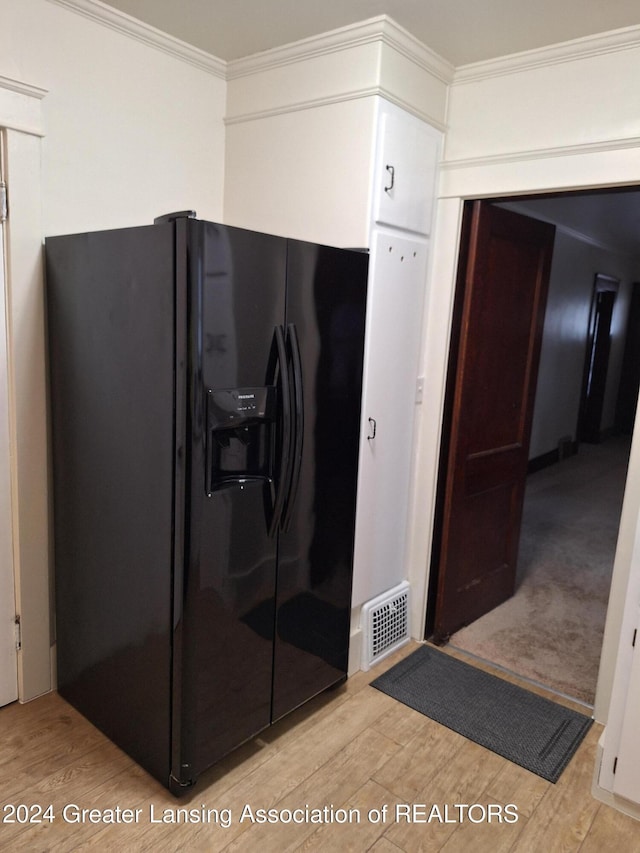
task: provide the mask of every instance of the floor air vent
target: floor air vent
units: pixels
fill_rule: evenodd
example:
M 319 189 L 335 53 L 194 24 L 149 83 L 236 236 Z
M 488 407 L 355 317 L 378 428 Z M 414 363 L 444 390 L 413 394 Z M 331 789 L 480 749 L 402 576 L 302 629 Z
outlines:
M 363 659 L 361 665 L 362 670 L 366 671 L 373 665 L 401 646 L 409 640 L 409 585 L 406 581 L 366 603 L 362 610 L 363 644 Z

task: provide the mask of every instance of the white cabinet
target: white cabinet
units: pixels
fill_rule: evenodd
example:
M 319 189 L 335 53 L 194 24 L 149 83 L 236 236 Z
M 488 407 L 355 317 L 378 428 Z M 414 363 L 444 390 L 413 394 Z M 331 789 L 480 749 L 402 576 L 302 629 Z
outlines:
M 439 134 L 419 119 L 401 110 L 388 107 L 381 114 L 374 189 L 374 222 L 420 234 L 429 235 L 431 228 L 435 177 L 440 145 Z
M 420 349 L 427 275 L 427 267 L 435 182 L 441 134 L 430 126 L 388 102 L 380 100 L 370 230 L 370 261 L 360 455 L 354 567 L 353 608 L 398 585 L 406 576 L 405 553 L 407 538 Z M 394 164 L 395 184 L 389 189 L 390 173 L 385 166 Z
M 391 232 L 375 231 L 371 247 L 363 405 L 363 430 L 360 453 L 353 600 L 353 606 L 357 606 L 399 583 L 405 576 L 406 523 L 408 514 L 417 372 L 427 260 L 427 243 Z
M 623 714 L 622 725 L 615 763 L 615 772 L 613 776 L 613 794 L 629 800 L 640 805 L 640 737 L 638 737 L 638 725 L 640 706 L 640 642 L 636 633 L 636 641 L 634 646 L 628 690 Z
M 618 652 L 618 659 L 606 729 L 604 733 L 602 754 L 599 760 L 596 793 L 606 795 L 600 798 L 636 817 L 640 817 L 640 739 L 638 735 L 638 720 L 640 711 L 640 612 L 637 605 L 638 591 L 638 579 L 632 574 L 629 580 L 627 603 L 624 615 Z

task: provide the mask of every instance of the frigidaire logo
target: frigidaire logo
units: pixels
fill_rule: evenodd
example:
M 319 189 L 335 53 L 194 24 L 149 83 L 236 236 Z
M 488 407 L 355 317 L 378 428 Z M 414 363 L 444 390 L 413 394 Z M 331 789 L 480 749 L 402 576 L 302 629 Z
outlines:
M 255 394 L 240 394 L 239 396 L 238 394 L 238 399 L 253 399 L 255 398 Z

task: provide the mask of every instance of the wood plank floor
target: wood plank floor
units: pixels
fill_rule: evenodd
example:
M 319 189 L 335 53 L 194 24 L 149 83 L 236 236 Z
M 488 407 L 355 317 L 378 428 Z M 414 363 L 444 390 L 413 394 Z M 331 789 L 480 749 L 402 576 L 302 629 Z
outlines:
M 358 673 L 342 687 L 311 702 L 244 747 L 206 774 L 190 797 L 177 801 L 55 693 L 21 706 L 16 704 L 0 709 L 0 849 L 16 851 L 223 851 L 371 851 L 386 853 L 409 851 L 552 853 L 559 850 L 587 853 L 640 851 L 640 823 L 591 798 L 590 789 L 600 728 L 595 724 L 557 784 L 550 784 L 441 726 L 368 686 L 372 679 L 414 648 L 409 645 L 369 673 Z M 289 809 L 333 809 L 334 822 L 313 823 L 314 811 L 300 823 L 286 822 Z M 279 823 L 258 823 L 258 809 L 279 809 Z M 181 818 L 178 809 L 193 810 L 188 822 L 164 823 L 164 818 Z M 517 806 L 517 820 L 508 823 L 507 803 Z M 434 804 L 438 808 L 429 824 L 423 821 Z M 117 816 L 136 822 L 107 823 Z M 25 817 L 42 819 L 40 823 L 21 823 Z M 208 809 L 208 822 L 195 822 Z M 408 814 L 424 822 L 409 821 Z

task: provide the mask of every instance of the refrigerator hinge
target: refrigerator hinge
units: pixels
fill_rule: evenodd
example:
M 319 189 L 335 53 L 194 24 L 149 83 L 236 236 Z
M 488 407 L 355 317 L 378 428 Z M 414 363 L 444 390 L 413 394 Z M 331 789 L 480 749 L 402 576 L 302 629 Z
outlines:
M 4 181 L 0 181 L 0 223 L 6 222 L 8 218 L 8 195 L 6 183 Z
M 16 615 L 14 622 L 14 627 L 15 645 L 16 651 L 20 651 L 22 646 L 21 639 L 21 620 L 19 615 Z
M 168 213 L 154 218 L 154 224 L 165 224 L 182 218 L 193 219 L 198 218 L 195 210 L 184 210 L 182 211 L 177 211 Z
M 187 781 L 182 781 L 176 777 L 172 772 L 169 777 L 169 782 L 168 786 L 170 791 L 177 797 L 183 796 L 189 789 L 195 785 L 196 779 L 190 779 Z

